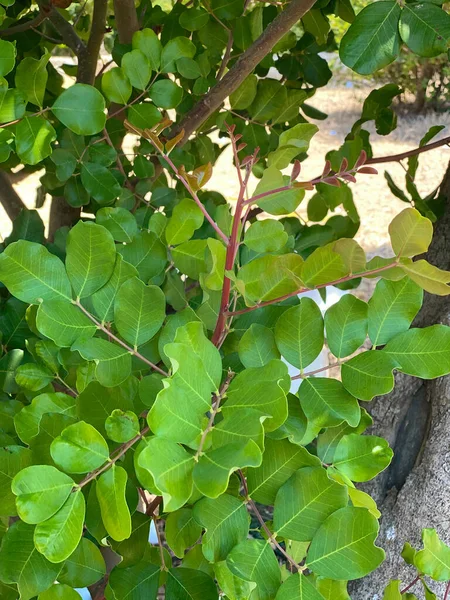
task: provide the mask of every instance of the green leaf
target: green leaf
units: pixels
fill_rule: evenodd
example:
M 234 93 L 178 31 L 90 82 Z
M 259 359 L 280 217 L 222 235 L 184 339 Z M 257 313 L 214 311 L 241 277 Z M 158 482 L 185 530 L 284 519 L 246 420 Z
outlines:
M 408 278 L 397 281 L 389 281 L 381 279 L 377 284 L 374 292 L 369 302 L 368 319 L 368 326 L 369 336 L 374 346 L 384 345 L 396 335 L 407 330 L 422 305 L 423 293 L 419 286 Z
M 98 328 L 75 306 L 67 301 L 56 298 L 47 300 L 40 305 L 37 312 L 36 321 L 36 325 L 41 334 L 54 341 L 59 347 L 70 347 L 79 337 L 88 338 L 93 336 Z
M 264 431 L 263 422 L 266 417 L 259 411 L 252 408 L 244 408 L 233 410 L 222 420 L 214 426 L 210 435 L 213 449 L 230 444 L 242 444 L 243 440 L 247 442 L 252 439 L 262 451 L 264 448 Z
M 285 169 L 293 159 L 299 154 L 307 152 L 311 140 L 318 130 L 318 126 L 307 123 L 300 123 L 293 127 L 282 132 L 280 135 L 277 149 L 269 154 L 267 163 L 269 167 L 273 166 L 279 169 Z
M 400 35 L 410 50 L 416 54 L 423 57 L 434 57 L 446 52 L 450 38 L 450 17 L 447 12 L 440 7 L 430 2 L 422 4 L 405 5 L 404 10 L 402 10 L 399 26 Z
M 165 600 L 218 600 L 218 592 L 215 584 L 212 578 L 202 571 L 186 568 L 179 568 L 175 569 L 169 569 L 166 590 Z
M 138 232 L 137 224 L 134 215 L 124 208 L 108 207 L 100 209 L 96 214 L 96 222 L 108 230 L 116 241 L 128 243 L 132 241 Z
M 374 545 L 379 529 L 377 521 L 365 508 L 346 507 L 334 512 L 323 524 L 314 537 L 307 555 L 306 565 L 314 574 L 337 580 L 353 580 L 363 577 L 378 567 L 383 560 L 385 555 L 382 549 Z
M 450 328 L 443 325 L 436 325 L 420 329 L 414 328 L 399 334 L 390 340 L 382 352 L 387 354 L 391 359 L 396 361 L 398 369 L 408 374 L 425 379 L 433 379 L 448 374 L 450 370 Z
M 257 206 L 267 213 L 274 215 L 285 215 L 295 211 L 303 199 L 305 192 L 302 188 L 291 188 L 291 189 L 273 194 L 270 194 L 256 201 Z M 282 174 L 275 166 L 271 166 L 264 170 L 262 177 L 255 189 L 254 196 L 280 188 L 290 184 L 290 179 Z
M 16 89 L 5 89 L 0 87 L 0 123 L 6 123 L 16 119 L 19 119 L 23 117 L 25 113 L 26 102 L 26 98 L 23 93 Z
M 229 568 L 225 560 L 214 565 L 214 573 L 220 589 L 222 590 L 226 597 L 235 600 L 248 600 L 252 591 L 256 586 L 255 584 L 246 581 L 234 575 Z
M 208 12 L 201 8 L 191 8 L 186 10 L 180 15 L 179 22 L 181 26 L 189 31 L 194 31 L 198 30 L 202 28 L 208 23 L 209 19 Z
M 201 227 L 203 223 L 204 217 L 202 212 L 195 202 L 191 199 L 185 198 L 175 206 L 171 217 L 167 225 L 166 232 L 166 240 L 169 245 L 176 245 L 189 240 L 197 229 Z
M 103 522 L 108 533 L 111 538 L 117 541 L 121 541 L 131 536 L 131 518 L 125 495 L 126 484 L 128 479 L 127 472 L 121 467 L 114 464 L 97 478 L 96 491 Z
M 234 547 L 227 557 L 227 565 L 233 573 L 244 580 L 256 583 L 258 594 L 258 598 L 262 600 L 269 600 L 274 597 L 281 583 L 281 572 L 277 560 L 269 543 L 265 540 L 253 539 L 247 539 Z
M 361 353 L 348 361 L 342 365 L 341 370 L 342 383 L 347 390 L 358 399 L 366 401 L 372 400 L 376 396 L 386 394 L 393 390 L 394 384 L 393 370 L 398 367 L 398 363 L 390 356 L 386 353 L 379 351 L 372 350 Z
M 172 257 L 176 268 L 184 274 L 193 279 L 198 280 L 201 273 L 207 271 L 205 259 L 205 253 L 207 245 L 206 240 L 191 240 L 178 246 L 172 250 Z
M 153 285 L 147 286 L 135 276 L 122 284 L 117 293 L 114 303 L 114 319 L 117 330 L 122 337 L 136 348 L 150 340 L 160 330 L 165 318 L 165 296 L 160 288 Z
M 34 544 L 33 536 L 35 528 L 23 522 L 19 521 L 12 524 L 4 536 L 0 552 L 0 580 L 17 584 L 21 600 L 30 600 L 50 587 L 56 579 L 61 568 L 61 564 L 53 564 L 37 551 Z
M 114 551 L 122 557 L 120 568 L 126 568 L 141 562 L 148 549 L 151 520 L 149 516 L 136 511 L 132 516 L 132 531 L 130 537 L 120 542 L 112 542 L 111 544 Z
M 143 230 L 140 234 L 136 235 L 132 242 L 128 244 L 118 246 L 117 250 L 122 256 L 125 261 L 136 267 L 140 278 L 146 281 L 160 274 L 163 270 L 167 262 L 167 249 L 161 242 L 155 233 Z
M 272 330 L 257 323 L 253 323 L 244 334 L 241 339 L 238 347 L 239 357 L 242 363 L 246 368 L 257 367 L 262 367 L 266 365 L 272 360 L 281 358 L 278 350 Z
M 17 153 L 23 163 L 26 164 L 35 165 L 41 162 L 52 153 L 51 143 L 56 140 L 56 132 L 50 123 L 44 117 L 26 117 L 19 122 L 16 127 L 16 137 L 15 141 Z
M 159 393 L 148 415 L 148 421 L 150 428 L 155 434 L 177 442 L 190 444 L 201 434 L 206 421 L 205 413 L 211 409 L 211 394 L 218 391 L 221 377 L 221 361 L 219 352 L 204 334 L 202 324 L 198 322 L 193 322 L 178 328 L 174 342 L 165 345 L 164 349 L 172 364 L 172 376 L 166 380 L 164 389 Z
M 53 114 L 67 127 L 76 134 L 83 135 L 93 135 L 98 133 L 104 129 L 106 121 L 105 108 L 105 100 L 101 93 L 93 86 L 78 83 L 68 88 L 62 92 L 53 105 L 52 110 Z
M 356 427 L 360 420 L 360 407 L 355 397 L 351 395 L 337 379 L 321 377 L 308 377 L 302 381 L 298 394 L 301 406 L 307 418 L 313 422 L 318 427 L 331 427 L 336 426 L 345 421 L 352 427 Z
M 151 87 L 149 91 L 149 96 L 150 98 L 158 108 L 169 109 L 176 108 L 181 101 L 183 96 L 183 90 L 174 82 L 168 79 L 163 79 L 155 82 Z
M 440 540 L 435 529 L 428 529 L 426 528 L 422 530 L 422 537 L 424 549 L 417 552 L 414 559 L 414 563 L 419 572 L 429 576 L 436 581 L 448 581 L 450 578 L 450 548 Z
M 248 110 L 253 120 L 263 123 L 275 117 L 284 108 L 287 98 L 287 93 L 286 88 L 278 81 L 274 79 L 262 79 L 258 81 L 256 97 Z
M 138 49 L 135 49 L 130 52 L 127 52 L 122 58 L 121 66 L 123 74 L 124 74 L 134 88 L 141 90 L 145 90 L 150 80 L 151 74 L 151 68 L 149 60 L 142 51 Z
M 194 517 L 206 531 L 202 539 L 202 548 L 204 556 L 208 561 L 216 563 L 225 559 L 234 546 L 246 539 L 248 534 L 250 518 L 245 505 L 242 501 L 229 494 L 225 494 L 216 499 L 203 498 L 194 507 Z
M 107 434 L 110 439 L 119 443 L 124 443 L 129 441 L 139 433 L 139 420 L 135 413 L 128 411 L 123 411 L 115 408 L 105 422 L 105 427 Z
M 16 381 L 18 385 L 28 390 L 37 391 L 45 387 L 53 380 L 54 376 L 46 367 L 32 363 L 26 363 L 18 367 L 16 371 Z
M 261 253 L 271 252 L 279 250 L 285 245 L 288 239 L 288 235 L 284 228 L 282 223 L 271 219 L 260 221 L 255 221 L 245 233 L 244 242 L 248 248 L 256 252 Z
M 401 269 L 416 283 L 426 291 L 430 293 L 442 296 L 449 295 L 450 293 L 450 273 L 442 270 L 430 264 L 425 260 L 420 260 L 407 264 L 401 264 Z
M 49 253 L 45 246 L 24 240 L 20 240 L 9 245 L 0 255 L 0 281 L 7 287 L 11 294 L 24 302 L 36 304 L 41 300 L 51 299 L 59 296 L 71 301 L 71 291 L 70 284 L 63 265 L 59 258 Z
M 333 581 L 335 580 L 319 577 L 316 582 L 317 589 L 325 600 L 351 600 L 347 592 L 347 581 Z
M 160 112 L 151 102 L 144 102 L 146 103 L 135 104 L 129 107 L 127 114 L 128 119 L 132 125 L 141 129 L 152 127 L 160 121 L 162 117 Z
M 102 205 L 110 203 L 120 195 L 121 187 L 117 180 L 108 168 L 100 164 L 91 162 L 84 162 L 81 169 L 81 180 L 84 187 L 97 202 Z
M 49 519 L 38 524 L 35 530 L 34 539 L 37 550 L 47 558 L 51 563 L 60 563 L 65 560 L 74 552 L 80 541 L 83 531 L 85 512 L 85 500 L 82 492 L 79 490 L 70 494 L 64 505 Z
M 324 319 L 327 341 L 330 351 L 338 358 L 343 358 L 350 355 L 358 349 L 365 341 L 367 334 L 368 322 L 367 318 L 368 312 L 368 307 L 366 303 L 352 295 L 349 294 L 342 297 L 338 302 L 327 309 Z
M 89 296 L 100 288 L 108 281 L 112 274 L 116 259 L 115 244 L 112 236 L 105 228 L 90 222 L 79 221 L 70 231 L 67 238 L 66 265 L 68 275 L 78 299 Z
M 85 360 L 95 361 L 96 365 L 95 375 L 100 384 L 106 387 L 114 387 L 119 385 L 125 381 L 129 376 L 131 372 L 131 355 L 128 350 L 118 346 L 103 339 L 95 338 L 90 339 L 80 339 L 75 342 L 71 349 L 78 351 Z
M 108 446 L 102 435 L 91 425 L 83 421 L 81 421 L 68 427 L 62 431 L 61 435 L 52 442 L 50 450 L 52 458 L 61 469 L 69 473 L 87 473 L 96 469 L 105 463 L 109 458 L 109 451 Z
M 333 481 L 328 477 L 326 469 L 322 467 L 306 467 L 295 472 L 279 490 L 275 499 L 273 525 L 278 535 L 292 540 L 303 541 L 308 541 L 312 540 L 317 531 L 327 517 L 338 509 L 346 506 L 348 502 L 347 487 Z
M 0 517 L 8 517 L 17 515 L 15 497 L 11 489 L 11 481 L 19 472 L 32 464 L 32 456 L 30 450 L 22 446 L 14 445 L 9 446 L 0 447 Z
M 75 550 L 65 562 L 61 571 L 58 577 L 58 582 L 78 588 L 86 587 L 100 580 L 106 574 L 106 566 L 102 555 L 99 549 L 93 542 L 88 539 L 83 537 Z
M 96 381 L 91 381 L 80 394 L 77 399 L 78 417 L 93 425 L 102 435 L 106 435 L 105 424 L 106 419 L 114 409 L 130 410 L 134 410 L 133 400 L 137 393 L 137 382 L 135 378 L 129 376 L 121 385 L 111 388 L 104 387 Z
M 16 53 L 16 45 L 10 42 L 4 40 L 0 40 L 0 76 L 2 77 L 12 71 L 15 65 Z
M 285 482 L 300 468 L 320 465 L 320 460 L 316 457 L 312 455 L 303 447 L 290 443 L 287 439 L 275 440 L 266 437 L 265 444 L 265 449 L 261 466 L 257 468 L 249 468 L 247 471 L 247 480 L 249 495 L 257 502 L 264 504 L 273 505 L 278 491 Z
M 324 598 L 314 586 L 309 577 L 307 577 L 301 573 L 297 573 L 290 576 L 280 587 L 275 597 L 275 600 L 324 600 Z M 332 600 L 338 600 L 335 596 Z
M 193 58 L 196 52 L 196 48 L 192 41 L 185 37 L 176 37 L 170 40 L 163 48 L 161 56 L 161 73 L 174 73 L 176 70 L 174 63 L 179 59 L 184 57 Z
M 352 481 L 361 482 L 372 479 L 389 465 L 393 456 L 393 452 L 389 446 L 388 442 L 382 438 L 374 436 L 363 436 L 353 433 L 342 436 L 337 446 L 333 459 L 333 465 L 342 473 Z
M 34 524 L 47 520 L 58 511 L 68 498 L 74 485 L 74 481 L 67 475 L 59 471 L 54 466 L 40 465 L 36 465 L 25 468 L 14 477 L 11 486 L 12 492 L 17 496 L 16 500 L 17 512 L 21 519 L 27 523 Z
M 407 208 L 395 217 L 389 225 L 389 233 L 393 250 L 397 257 L 413 257 L 427 251 L 433 235 L 433 229 L 431 221 L 421 215 L 415 208 Z
M 183 558 L 186 549 L 194 545 L 199 539 L 202 532 L 202 528 L 196 520 L 192 509 L 188 508 L 183 508 L 169 514 L 166 520 L 165 531 L 166 539 L 167 543 L 171 549 L 178 558 Z
M 255 74 L 250 74 L 229 97 L 231 108 L 235 110 L 242 110 L 248 108 L 254 100 L 257 92 L 257 84 L 258 80 Z
M 45 413 L 57 413 L 64 414 L 70 417 L 76 417 L 76 400 L 72 397 L 62 393 L 45 393 L 34 397 L 30 405 L 24 406 L 20 412 L 15 415 L 14 422 L 16 430 L 21 440 L 27 444 L 30 443 L 30 440 L 39 433 L 41 419 Z
M 120 254 L 116 254 L 116 258 L 112 275 L 105 285 L 91 296 L 92 305 L 96 314 L 102 323 L 108 322 L 112 322 L 114 318 L 114 301 L 118 291 L 124 282 L 138 275 L 137 271 L 134 266 L 125 261 Z
M 122 105 L 127 104 L 132 92 L 132 86 L 128 78 L 124 72 L 120 67 L 113 67 L 113 68 L 105 72 L 102 77 L 101 84 L 102 90 L 105 96 L 112 102 Z
M 16 369 L 23 359 L 24 354 L 23 350 L 15 349 L 4 355 L 0 360 L 0 388 L 7 393 L 15 393 L 19 390 L 15 380 Z
M 397 2 L 389 0 L 371 4 L 363 9 L 356 17 L 354 21 L 342 39 L 339 54 L 343 63 L 361 75 L 367 75 L 389 64 L 398 57 L 400 49 L 400 37 L 398 29 L 401 9 Z
M 302 271 L 302 278 L 307 287 L 311 288 L 340 279 L 348 274 L 348 269 L 344 262 L 343 258 L 338 253 L 333 250 L 333 243 L 326 246 L 317 248 L 305 261 Z
M 51 157 L 52 162 L 56 165 L 56 176 L 61 182 L 66 181 L 73 175 L 77 165 L 77 159 L 70 151 L 58 148 L 52 152 Z
M 192 472 L 195 464 L 194 456 L 190 454 L 180 445 L 164 438 L 152 437 L 148 441 L 146 446 L 140 454 L 138 462 L 141 467 L 148 470 L 152 475 L 157 486 L 163 495 L 165 511 L 172 512 L 183 506 L 191 496 L 193 489 Z
M 294 366 L 302 370 L 314 361 L 321 352 L 324 342 L 324 327 L 322 315 L 320 310 L 316 303 L 311 299 L 306 297 L 300 299 L 299 304 L 285 311 L 278 320 L 275 327 L 275 337 L 278 348 L 285 359 Z
M 149 60 L 152 71 L 159 71 L 162 47 L 159 39 L 153 30 L 149 28 L 146 28 L 134 33 L 132 41 L 132 46 L 133 50 L 137 49 L 141 51 Z
M 43 107 L 44 96 L 48 78 L 47 65 L 51 56 L 50 52 L 46 52 L 39 60 L 31 57 L 25 57 L 18 64 L 15 75 L 15 86 L 26 95 L 27 101 L 41 108 Z
M 122 598 L 129 600 L 156 600 L 159 585 L 160 569 L 156 565 L 143 561 L 136 565 L 126 568 L 114 568 L 111 572 L 106 590 L 106 597 L 111 599 Z M 108 594 L 112 591 L 112 596 Z
M 56 584 L 38 596 L 38 600 L 78 600 L 79 594 L 74 590 L 66 585 L 62 584 Z

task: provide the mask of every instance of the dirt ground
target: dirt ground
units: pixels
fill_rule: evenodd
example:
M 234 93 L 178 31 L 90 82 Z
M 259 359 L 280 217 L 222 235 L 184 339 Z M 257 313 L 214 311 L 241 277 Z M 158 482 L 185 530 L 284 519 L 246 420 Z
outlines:
M 356 238 L 370 255 L 380 252 L 389 256 L 388 225 L 394 216 L 406 206 L 390 193 L 383 175 L 385 169 L 389 171 L 397 183 L 403 186 L 404 180 L 404 170 L 398 162 L 380 166 L 378 175 L 367 175 L 359 177 L 357 183 L 353 185 L 354 196 L 361 218 L 362 224 Z M 329 115 L 325 121 L 318 122 L 320 131 L 313 139 L 308 158 L 302 165 L 302 179 L 313 177 L 322 171 L 325 154 L 331 149 L 338 148 L 360 113 L 362 102 L 370 91 L 370 87 L 347 87 L 343 85 L 339 87 L 328 87 L 318 91 L 316 95 L 309 103 Z M 375 156 L 389 155 L 414 148 L 431 125 L 441 124 L 446 126 L 440 136 L 447 136 L 450 129 L 450 114 L 429 114 L 425 116 L 413 117 L 399 117 L 398 128 L 390 135 L 385 137 L 372 133 L 371 138 Z M 450 148 L 445 146 L 422 155 L 416 182 L 420 192 L 429 193 L 439 184 L 450 158 Z M 231 153 L 227 149 L 220 157 L 208 187 L 223 192 L 232 203 L 236 198 L 238 187 L 234 170 L 231 166 Z M 29 208 L 33 208 L 39 174 L 34 174 L 15 186 L 17 191 Z M 0 232 L 3 237 L 10 232 L 10 222 L 0 207 Z M 48 201 L 40 211 L 45 223 L 48 219 Z M 306 217 L 306 198 L 299 208 L 300 215 Z

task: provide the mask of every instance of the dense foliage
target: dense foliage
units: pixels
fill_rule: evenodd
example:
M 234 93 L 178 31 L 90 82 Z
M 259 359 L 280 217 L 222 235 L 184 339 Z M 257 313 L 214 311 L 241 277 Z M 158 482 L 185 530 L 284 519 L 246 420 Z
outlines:
M 385 552 L 375 544 L 380 514 L 372 498 L 355 485 L 372 479 L 390 464 L 393 453 L 385 439 L 365 433 L 372 419 L 360 403 L 392 391 L 396 370 L 428 380 L 450 373 L 450 328 L 441 325 L 420 329 L 410 327 L 427 293 L 450 295 L 450 274 L 417 257 L 428 250 L 439 209 L 437 193 L 425 199 L 413 194 L 418 155 L 409 158 L 407 208 L 390 223 L 391 258 L 368 258 L 353 238 L 360 222 L 349 184 L 376 173 L 365 122 L 374 121 L 377 131 L 386 136 L 397 124 L 390 104 L 400 89 L 392 84 L 370 93 L 342 149 L 327 154 L 322 175 L 301 177 L 301 163 L 318 128 L 307 120 L 325 116 L 306 103 L 317 87 L 327 84 L 331 73 L 320 51 L 335 48 L 327 15 L 353 20 L 353 10 L 347 0 L 307 4 L 294 0 L 286 7 L 238 2 L 178 3 L 168 12 L 143 0 L 133 18 L 134 3 L 115 2 L 115 15 L 104 1 L 58 10 L 54 5 L 2 0 L 0 40 L 0 159 L 3 169 L 44 170 L 36 205 L 66 201 L 75 217 L 70 227 L 51 220 L 49 240 L 37 211 L 22 209 L 0 253 L 2 355 L 0 361 L 0 595 L 3 600 L 77 599 L 75 588 L 90 587 L 93 598 L 151 600 L 163 585 L 167 600 L 246 600 L 345 600 L 347 582 L 366 576 L 382 562 Z M 435 3 L 400 5 L 390 0 L 371 4 L 358 15 L 341 42 L 341 58 L 361 74 L 382 67 L 397 56 L 402 42 L 419 55 L 435 55 L 446 49 L 450 33 L 446 13 Z M 405 549 L 405 559 L 435 581 L 450 580 L 450 551 L 431 530 L 424 530 L 424 550 Z M 228 176 L 237 178 L 239 195 L 231 207 L 220 192 L 206 188 L 224 144 L 230 144 L 234 163 Z M 306 292 L 318 290 L 324 299 L 329 285 L 351 290 L 364 278 L 380 278 L 368 303 L 348 293 L 324 313 Z M 64 64 L 65 80 L 50 60 L 62 42 L 76 54 L 79 68 Z M 114 30 L 104 39 L 113 56 L 95 77 L 106 22 Z M 259 38 L 272 43 L 253 65 L 247 62 Z M 332 358 L 327 368 L 310 367 L 326 344 Z M 309 189 L 308 223 L 294 213 Z M 394 580 L 386 591 L 386 599 L 401 599 L 400 583 Z M 159 544 L 148 544 L 152 520 Z M 425 146 L 439 130 L 434 127 L 420 144 Z M 260 178 L 254 190 L 249 183 L 252 173 Z M 283 77 L 270 78 L 272 67 Z

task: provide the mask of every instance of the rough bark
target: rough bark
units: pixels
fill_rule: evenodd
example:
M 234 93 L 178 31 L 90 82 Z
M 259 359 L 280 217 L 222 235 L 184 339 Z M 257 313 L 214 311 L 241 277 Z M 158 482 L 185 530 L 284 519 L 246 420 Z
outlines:
M 392 446 L 396 456 L 390 467 L 372 483 L 364 486 L 375 498 L 382 513 L 380 536 L 378 542 L 386 551 L 386 560 L 380 568 L 370 576 L 352 585 L 352 599 L 357 600 L 378 600 L 382 598 L 384 588 L 390 579 L 400 579 L 407 585 L 414 577 L 414 569 L 405 565 L 400 555 L 405 541 L 420 548 L 422 528 L 435 528 L 446 543 L 450 543 L 450 376 L 428 381 L 422 381 L 399 373 L 396 378 L 396 387 L 392 394 L 375 399 L 369 408 L 375 422 L 371 432 L 387 438 Z M 441 184 L 441 193 L 446 199 L 446 211 L 436 225 L 434 238 L 426 258 L 429 262 L 448 271 L 450 267 L 450 165 Z M 423 327 L 439 323 L 450 325 L 450 300 L 446 297 L 439 297 L 426 294 L 423 307 L 413 325 Z M 434 590 L 442 599 L 445 584 L 433 584 Z M 420 598 L 424 598 L 420 583 L 411 590 Z
M 7 174 L 0 170 L 0 202 L 2 205 L 10 220 L 14 220 L 25 206 L 21 199 L 14 189 Z
M 114 11 L 120 44 L 131 44 L 133 35 L 139 28 L 139 24 L 134 0 L 114 0 Z

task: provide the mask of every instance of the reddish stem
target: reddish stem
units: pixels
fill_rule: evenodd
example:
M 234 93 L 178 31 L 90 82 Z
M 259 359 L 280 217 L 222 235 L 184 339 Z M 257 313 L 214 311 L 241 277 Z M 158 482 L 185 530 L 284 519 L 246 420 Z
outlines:
M 447 600 L 450 594 L 450 582 L 448 582 L 445 593 L 443 600 Z
M 417 583 L 421 578 L 421 577 L 419 574 L 410 584 L 405 587 L 406 588 L 401 589 L 400 593 L 403 594 L 405 593 Z M 445 598 L 443 599 L 445 600 Z

